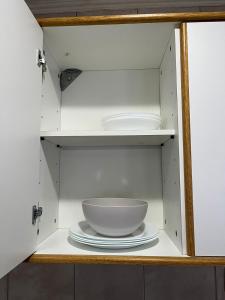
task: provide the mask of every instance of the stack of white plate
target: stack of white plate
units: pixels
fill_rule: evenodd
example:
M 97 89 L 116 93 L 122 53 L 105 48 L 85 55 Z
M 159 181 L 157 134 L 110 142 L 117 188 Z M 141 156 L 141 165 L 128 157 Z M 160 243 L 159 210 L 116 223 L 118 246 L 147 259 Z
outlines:
M 160 116 L 152 113 L 121 113 L 123 114 L 119 114 L 108 116 L 104 118 L 103 117 L 102 123 L 104 130 L 153 130 L 160 129 L 161 120 Z
M 149 243 L 154 241 L 158 239 L 158 235 L 159 233 L 157 228 L 153 224 L 149 223 L 144 223 L 133 233 L 127 236 L 123 237 L 106 237 L 101 235 L 96 232 L 90 227 L 86 221 L 82 221 L 77 224 L 71 227 L 69 231 L 69 237 L 73 240 L 79 243 L 99 248 L 110 249 L 123 249 L 135 247 Z

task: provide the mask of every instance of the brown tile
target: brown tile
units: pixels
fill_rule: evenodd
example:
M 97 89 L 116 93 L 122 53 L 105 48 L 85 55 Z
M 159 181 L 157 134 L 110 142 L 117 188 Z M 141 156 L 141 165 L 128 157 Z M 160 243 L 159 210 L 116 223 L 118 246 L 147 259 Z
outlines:
M 25 263 L 20 265 L 9 274 L 9 283 L 8 290 L 9 296 L 8 300 L 52 300 L 50 299 L 59 300 L 74 300 L 74 265 L 58 265 L 50 264 L 52 265 L 31 264 Z
M 168 267 L 162 266 L 154 267 L 145 267 L 145 300 L 163 300 L 167 299 L 176 300 L 216 300 L 215 275 L 215 267 L 198 267 L 196 266 L 192 267 L 188 266 Z
M 87 1 L 81 0 L 26 0 L 27 4 L 28 4 L 35 15 L 39 15 L 50 14 L 53 16 L 55 14 L 61 14 L 66 15 L 72 12 L 82 12 L 95 11 L 96 16 L 97 11 L 108 10 L 130 10 L 139 8 L 144 9 L 148 8 L 154 10 L 157 6 L 157 12 L 164 8 L 171 9 L 175 11 L 177 7 L 183 7 L 183 11 L 187 8 L 194 7 L 198 7 L 199 3 L 203 5 L 210 2 L 203 0 L 205 1 L 181 0 L 138 0 L 140 1 L 134 0 L 89 0 Z
M 104 9 L 102 10 L 97 10 L 83 11 L 77 12 L 77 16 L 96 16 L 113 15 L 122 15 L 137 14 L 138 10 L 136 9 L 126 9 L 116 10 Z
M 142 8 L 138 9 L 138 14 L 143 14 L 160 13 L 168 13 L 185 12 L 197 12 L 199 11 L 199 7 L 195 6 L 191 7 L 172 7 L 167 6 L 169 7 L 158 7 L 146 8 Z
M 72 11 L 68 12 L 64 12 L 60 13 L 55 12 L 41 13 L 35 14 L 35 17 L 40 18 L 49 18 L 53 17 L 51 18 L 62 17 L 74 17 L 78 14 L 76 12 Z
M 0 300 L 7 300 L 7 276 L 6 276 L 2 278 L 0 280 Z
M 131 266 L 109 265 L 75 265 L 75 299 L 78 300 L 144 300 L 144 289 L 143 266 Z
M 201 12 L 214 12 L 221 11 L 225 11 L 225 2 L 224 0 L 224 5 L 219 5 L 215 6 L 211 5 L 212 6 L 201 6 L 200 9 Z M 213 0 L 212 3 L 213 4 Z
M 221 267 L 216 267 L 216 282 L 217 296 L 217 300 L 224 300 L 225 298 L 225 267 L 223 266 L 219 266 Z

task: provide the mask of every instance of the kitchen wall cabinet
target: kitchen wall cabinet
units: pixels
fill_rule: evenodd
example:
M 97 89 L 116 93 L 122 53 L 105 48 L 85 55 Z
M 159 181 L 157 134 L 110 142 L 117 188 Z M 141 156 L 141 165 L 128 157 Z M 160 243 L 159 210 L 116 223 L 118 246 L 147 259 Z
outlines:
M 215 143 L 222 134 L 223 88 L 223 53 L 224 45 L 220 38 L 225 30 L 224 23 L 196 23 L 180 26 L 182 20 L 187 21 L 213 19 L 206 14 L 151 15 L 136 19 L 132 16 L 111 18 L 77 18 L 46 20 L 38 20 L 41 25 L 52 25 L 40 27 L 23 1 L 10 0 L 1 2 L 1 25 L 8 29 L 3 33 L 1 54 L 5 59 L 2 63 L 1 81 L 3 85 L 1 123 L 3 141 L 1 163 L 4 174 L 2 178 L 1 227 L 2 245 L 0 255 L 0 275 L 1 277 L 34 252 L 29 261 L 37 262 L 150 263 L 167 263 L 172 261 L 178 263 L 225 263 L 223 258 L 202 259 L 196 256 L 225 256 L 225 247 L 222 235 L 216 233 L 225 230 L 223 215 L 223 147 L 215 148 Z M 146 218 L 160 227 L 159 240 L 154 244 L 128 251 L 103 251 L 73 243 L 68 238 L 68 227 L 82 219 L 81 200 L 86 197 L 134 197 L 149 200 L 150 208 Z M 106 115 L 127 111 L 136 112 L 141 111 L 159 113 L 163 121 L 160 130 L 145 132 L 107 132 L 102 129 L 101 120 Z M 67 68 L 79 68 L 82 74 L 62 92 L 60 88 L 60 73 Z M 43 208 L 42 215 L 32 222 L 32 207 Z M 214 19 L 225 19 L 225 13 L 213 14 Z M 192 163 L 186 151 L 192 152 Z M 9 11 L 9 15 L 3 15 L 3 11 Z M 190 73 L 187 72 L 188 60 Z M 7 9 L 13 5 L 14 9 Z

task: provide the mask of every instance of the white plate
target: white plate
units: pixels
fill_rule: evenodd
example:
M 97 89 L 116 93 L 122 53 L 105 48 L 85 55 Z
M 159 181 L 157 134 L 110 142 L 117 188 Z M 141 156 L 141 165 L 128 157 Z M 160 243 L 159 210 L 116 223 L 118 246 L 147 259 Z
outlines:
M 92 245 L 96 245 L 96 246 L 100 245 L 111 246 L 117 246 L 134 245 L 138 244 L 137 245 L 145 243 L 145 242 L 149 242 L 155 239 L 156 238 L 158 238 L 158 234 L 151 238 L 150 238 L 143 240 L 138 241 L 124 242 L 117 242 L 111 241 L 113 242 L 98 241 L 94 241 L 90 239 L 86 238 L 80 238 L 76 236 L 75 236 L 70 233 L 69 236 L 74 240 L 83 243 L 91 243 Z
M 107 249 L 124 249 L 131 248 L 139 246 L 150 243 L 158 239 L 158 236 L 149 240 L 142 241 L 134 243 L 124 244 L 123 245 L 119 244 L 110 244 L 112 245 L 99 244 L 91 243 L 93 242 L 82 241 L 75 239 L 71 236 L 70 237 L 71 239 L 79 243 L 87 245 L 98 248 Z
M 111 242 L 115 243 L 120 242 L 136 242 L 145 240 L 153 237 L 157 235 L 159 231 L 158 231 L 157 227 L 150 223 L 144 223 L 132 234 L 128 236 L 124 237 L 117 238 L 105 237 L 97 233 L 90 227 L 86 221 L 82 221 L 70 228 L 69 232 L 74 236 L 85 239 L 92 240 L 93 242 L 98 241 L 107 242 Z
M 104 130 L 155 130 L 160 128 L 161 120 L 160 116 L 156 115 L 157 114 L 145 113 L 125 113 L 121 114 L 113 115 L 103 118 L 102 123 Z
M 96 240 L 88 237 L 84 237 L 78 236 L 70 232 L 69 231 L 69 236 L 70 236 L 75 239 L 82 241 L 90 242 L 94 244 L 103 244 L 107 245 L 114 244 L 116 245 L 121 244 L 119 245 L 129 244 L 138 243 L 144 241 L 150 240 L 158 236 L 158 233 L 150 237 L 146 237 L 142 239 L 134 240 L 118 241 L 117 239 L 116 241 L 114 240 L 106 241 L 108 240 Z

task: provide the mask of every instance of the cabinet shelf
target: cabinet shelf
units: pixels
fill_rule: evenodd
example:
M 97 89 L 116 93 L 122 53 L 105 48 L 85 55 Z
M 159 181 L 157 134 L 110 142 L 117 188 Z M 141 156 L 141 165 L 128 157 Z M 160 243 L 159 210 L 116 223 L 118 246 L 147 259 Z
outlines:
M 27 260 L 27 262 L 34 263 L 67 263 L 74 264 L 78 263 L 87 264 L 137 264 L 160 265 L 225 265 L 225 257 L 212 257 L 192 256 L 182 255 L 170 239 L 164 230 L 160 230 L 159 242 L 150 247 L 146 245 L 134 248 L 121 250 L 111 250 L 99 249 L 84 245 L 80 245 L 76 242 L 68 243 L 68 229 L 59 229 L 40 244 L 40 245 L 35 253 L 30 256 Z
M 85 256 L 101 256 L 103 260 L 105 256 L 109 256 L 113 258 L 116 256 L 124 256 L 124 262 L 135 256 L 148 257 L 154 256 L 167 257 L 169 256 L 174 257 L 183 257 L 183 256 L 167 235 L 164 230 L 160 230 L 159 240 L 155 242 L 149 244 L 128 249 L 116 250 L 100 249 L 85 245 L 83 245 L 68 239 L 68 229 L 59 229 L 43 242 L 41 244 L 36 252 L 32 256 L 32 260 L 35 261 L 35 255 L 37 258 L 41 255 L 51 255 L 52 257 L 56 257 L 62 255 L 70 257 L 73 256 L 75 260 L 78 256 L 85 259 Z
M 159 130 L 137 131 L 41 131 L 41 137 L 55 144 L 62 146 L 98 146 L 135 145 L 160 145 L 168 140 L 175 135 L 175 130 Z

